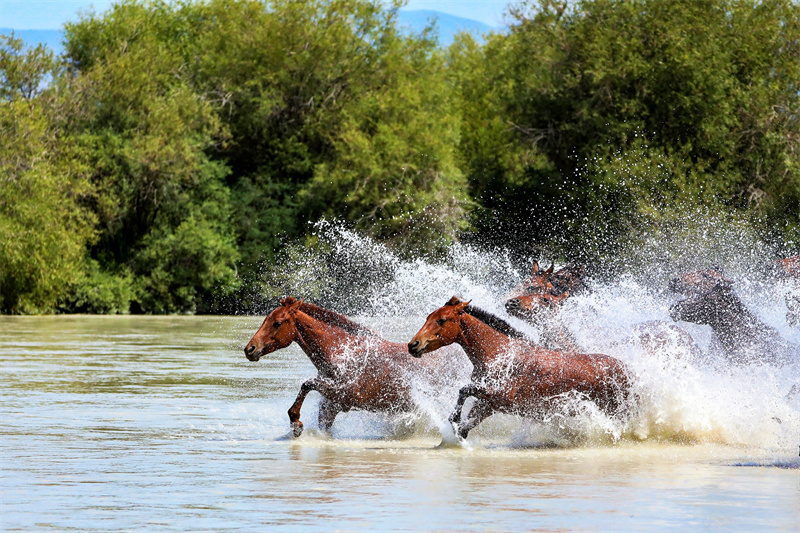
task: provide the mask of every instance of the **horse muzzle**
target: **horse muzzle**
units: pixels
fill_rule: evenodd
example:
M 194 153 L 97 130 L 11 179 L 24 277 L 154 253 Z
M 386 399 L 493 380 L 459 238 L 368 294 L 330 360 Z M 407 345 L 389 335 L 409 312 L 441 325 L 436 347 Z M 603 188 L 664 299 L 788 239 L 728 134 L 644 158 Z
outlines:
M 245 355 L 248 360 L 256 362 L 260 359 L 263 353 L 263 350 L 257 350 L 255 345 L 250 344 L 244 348 Z
M 422 346 L 419 340 L 414 340 L 408 344 L 408 351 L 411 356 L 416 358 L 420 358 L 423 354 L 428 345 Z
M 513 316 L 517 318 L 526 319 L 530 318 L 533 314 L 530 309 L 526 308 L 519 299 L 515 298 L 508 300 L 505 304 L 505 308 L 509 315 Z

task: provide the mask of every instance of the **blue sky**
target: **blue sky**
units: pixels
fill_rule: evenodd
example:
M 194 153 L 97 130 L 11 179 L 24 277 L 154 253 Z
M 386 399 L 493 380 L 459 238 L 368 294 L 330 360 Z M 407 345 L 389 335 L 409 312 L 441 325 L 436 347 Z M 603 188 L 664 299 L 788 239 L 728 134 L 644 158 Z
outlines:
M 78 12 L 94 7 L 95 11 L 103 11 L 113 4 L 113 0 L 0 0 L 0 27 L 19 29 L 57 29 L 69 20 L 75 20 Z M 503 14 L 509 0 L 410 0 L 404 8 L 408 10 L 433 10 L 483 22 L 497 28 L 503 24 Z

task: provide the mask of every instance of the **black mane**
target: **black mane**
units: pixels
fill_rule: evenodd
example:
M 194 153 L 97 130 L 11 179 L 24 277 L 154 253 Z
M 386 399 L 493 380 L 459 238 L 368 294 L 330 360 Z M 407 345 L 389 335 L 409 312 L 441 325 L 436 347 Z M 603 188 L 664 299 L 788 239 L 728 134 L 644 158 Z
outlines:
M 377 333 L 371 329 L 356 322 L 340 314 L 329 309 L 318 306 L 309 302 L 303 301 L 300 307 L 300 310 L 315 319 L 339 328 L 353 335 L 358 335 L 377 336 Z
M 512 338 L 528 339 L 528 336 L 513 327 L 504 320 L 486 311 L 471 305 L 468 305 L 465 309 L 466 312 L 475 318 L 498 331 Z

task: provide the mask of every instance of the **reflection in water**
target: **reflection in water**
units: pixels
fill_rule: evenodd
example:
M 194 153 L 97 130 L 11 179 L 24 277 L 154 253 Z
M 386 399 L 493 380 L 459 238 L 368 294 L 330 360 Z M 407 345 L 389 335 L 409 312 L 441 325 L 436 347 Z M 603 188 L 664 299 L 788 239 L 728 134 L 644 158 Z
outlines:
M 465 446 L 436 448 L 451 400 L 420 390 L 421 403 L 428 402 L 401 439 L 394 434 L 396 422 L 372 414 L 348 413 L 338 420 L 332 437 L 323 436 L 312 428 L 298 440 L 274 440 L 288 431 L 286 412 L 301 382 L 315 371 L 297 347 L 277 352 L 257 365 L 246 361 L 240 349 L 260 322 L 260 318 L 178 317 L 3 317 L 0 332 L 0 364 L 3 369 L 0 415 L 0 506 L 0 530 L 209 530 L 262 529 L 294 531 L 321 527 L 346 530 L 538 530 L 747 529 L 793 530 L 800 520 L 797 445 L 777 429 L 748 443 L 713 438 L 691 426 L 696 444 L 688 445 L 656 437 L 580 441 L 554 447 L 548 427 L 507 416 L 488 421 Z M 417 325 L 415 316 L 388 336 L 399 341 Z M 667 425 L 681 411 L 661 405 Z M 306 419 L 314 420 L 316 394 L 308 401 Z M 774 405 L 791 418 L 790 403 Z M 689 413 L 682 419 L 699 427 Z

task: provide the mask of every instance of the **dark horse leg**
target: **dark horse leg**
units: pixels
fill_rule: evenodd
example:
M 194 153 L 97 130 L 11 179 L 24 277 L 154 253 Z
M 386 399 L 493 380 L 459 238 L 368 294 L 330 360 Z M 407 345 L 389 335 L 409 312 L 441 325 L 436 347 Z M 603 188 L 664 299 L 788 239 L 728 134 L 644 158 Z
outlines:
M 327 398 L 323 397 L 319 407 L 318 420 L 318 426 L 320 430 L 326 433 L 330 432 L 333 423 L 336 417 L 342 410 L 341 405 Z
M 449 422 L 456 424 L 460 423 L 463 406 L 467 398 L 471 396 L 477 397 L 481 393 L 483 389 L 474 383 L 466 385 L 460 389 L 458 399 L 454 411 L 449 418 Z
M 294 437 L 299 437 L 302 433 L 303 429 L 303 425 L 300 419 L 300 410 L 307 394 L 312 390 L 316 390 L 325 398 L 329 400 L 335 398 L 337 389 L 319 378 L 311 378 L 303 383 L 295 401 L 288 411 L 289 420 Z M 331 417 L 331 424 L 333 419 Z
M 465 439 L 470 431 L 486 418 L 493 413 L 493 408 L 488 404 L 486 388 L 470 383 L 460 389 L 459 395 L 455 409 L 449 418 L 450 422 L 456 425 L 456 430 L 460 438 Z M 470 396 L 474 396 L 477 400 L 470 411 L 464 423 L 460 425 L 463 406 L 466 400 Z
M 484 420 L 493 414 L 494 410 L 486 399 L 479 398 L 473 406 L 466 418 L 463 424 L 459 425 L 458 430 L 459 438 L 466 439 L 469 432 L 482 422 Z

